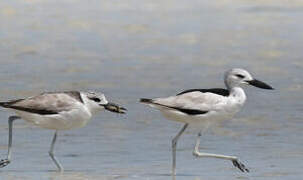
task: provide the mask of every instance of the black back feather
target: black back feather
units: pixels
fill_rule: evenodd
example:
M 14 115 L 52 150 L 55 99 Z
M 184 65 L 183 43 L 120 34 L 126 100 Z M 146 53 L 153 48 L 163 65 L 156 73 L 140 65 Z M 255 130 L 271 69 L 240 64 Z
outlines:
M 213 88 L 211 89 L 192 89 L 184 91 L 178 94 L 177 95 L 177 96 L 180 95 L 192 92 L 198 91 L 204 93 L 210 93 L 217 94 L 223 96 L 229 96 L 230 92 L 226 89 L 218 88 Z

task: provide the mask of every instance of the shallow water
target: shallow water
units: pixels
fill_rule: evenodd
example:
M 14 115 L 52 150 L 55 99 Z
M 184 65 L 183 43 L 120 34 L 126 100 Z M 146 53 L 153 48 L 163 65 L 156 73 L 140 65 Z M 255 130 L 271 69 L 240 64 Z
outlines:
M 272 179 L 279 180 L 302 178 L 303 142 L 302 98 L 303 94 L 302 62 L 303 26 L 301 22 L 303 15 L 303 3 L 298 0 L 289 1 L 211 0 L 173 0 L 157 1 L 153 0 L 109 1 L 92 0 L 88 1 L 72 0 L 57 1 L 51 0 L 12 0 L 0 2 L 0 99 L 4 100 L 32 95 L 44 91 L 79 89 L 80 90 L 94 89 L 103 91 L 110 100 L 125 105 L 129 110 L 127 116 L 108 113 L 100 113 L 83 129 L 60 132 L 56 150 L 57 156 L 66 169 L 65 174 L 58 174 L 47 153 L 53 132 L 32 127 L 21 121 L 15 123 L 13 147 L 13 160 L 11 164 L 0 171 L 0 179 L 45 179 L 49 180 L 118 179 L 162 180 L 171 179 L 169 175 L 171 163 L 170 142 L 181 126 L 181 124 L 165 120 L 158 112 L 138 103 L 138 98 L 147 97 L 168 96 L 189 88 L 223 87 L 222 77 L 224 71 L 232 67 L 242 67 L 248 69 L 258 78 L 267 82 L 275 87 L 276 91 L 268 91 L 247 87 L 248 100 L 243 110 L 234 119 L 214 128 L 203 135 L 201 145 L 201 151 L 237 155 L 250 169 L 251 173 L 241 173 L 228 162 L 215 159 L 196 159 L 191 155 L 196 135 L 190 130 L 179 140 L 177 156 L 177 180 L 257 179 L 262 180 Z M 7 118 L 11 113 L 1 109 L 0 118 L 0 156 L 6 157 L 7 133 Z

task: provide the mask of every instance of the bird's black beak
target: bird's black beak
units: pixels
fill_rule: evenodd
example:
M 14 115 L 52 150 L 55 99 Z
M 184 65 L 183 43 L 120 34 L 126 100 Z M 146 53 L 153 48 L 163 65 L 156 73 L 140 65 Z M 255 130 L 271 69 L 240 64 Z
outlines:
M 124 108 L 116 104 L 112 103 L 108 102 L 110 103 L 108 103 L 104 105 L 103 105 L 106 110 L 113 112 L 122 114 L 126 113 L 127 110 Z
M 267 84 L 263 82 L 256 79 L 252 79 L 254 80 L 247 81 L 247 83 L 253 86 L 264 89 L 272 90 L 275 88 L 273 88 Z

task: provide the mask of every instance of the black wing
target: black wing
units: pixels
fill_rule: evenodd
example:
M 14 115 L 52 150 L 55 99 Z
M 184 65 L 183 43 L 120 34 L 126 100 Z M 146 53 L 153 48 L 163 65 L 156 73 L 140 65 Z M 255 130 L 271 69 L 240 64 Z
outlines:
M 208 93 L 206 92 L 217 94 L 223 96 L 229 96 L 230 92 L 226 89 L 218 88 L 214 88 L 210 89 L 192 89 L 184 91 L 178 94 L 177 95 L 177 96 L 180 95 L 187 93 L 198 91 L 204 93 Z
M 184 108 L 174 107 L 168 106 L 161 104 L 153 102 L 153 100 L 151 99 L 147 99 L 144 98 L 140 99 L 140 102 L 149 104 L 153 104 L 165 107 L 172 109 L 174 109 L 183 113 L 190 115 L 199 115 L 208 113 L 208 111 L 204 111 L 195 109 L 190 109 Z

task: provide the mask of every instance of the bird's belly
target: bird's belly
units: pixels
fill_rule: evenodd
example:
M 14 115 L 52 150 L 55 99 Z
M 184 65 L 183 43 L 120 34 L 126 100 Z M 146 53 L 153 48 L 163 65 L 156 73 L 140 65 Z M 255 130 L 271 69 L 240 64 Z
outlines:
M 222 110 L 214 111 L 210 111 L 204 114 L 198 115 L 188 115 L 180 112 L 172 111 L 162 111 L 162 114 L 168 119 L 174 121 L 192 124 L 208 124 L 217 123 L 224 120 L 228 120 L 232 118 L 236 113 L 237 112 L 236 109 L 231 109 L 227 110 Z
M 48 129 L 65 130 L 79 128 L 85 126 L 89 120 L 90 120 L 91 116 L 88 112 L 78 112 L 80 111 L 74 112 L 63 112 L 59 114 L 49 115 L 42 115 L 29 113 L 21 111 L 16 111 L 16 114 L 26 121 L 34 125 L 39 127 Z

